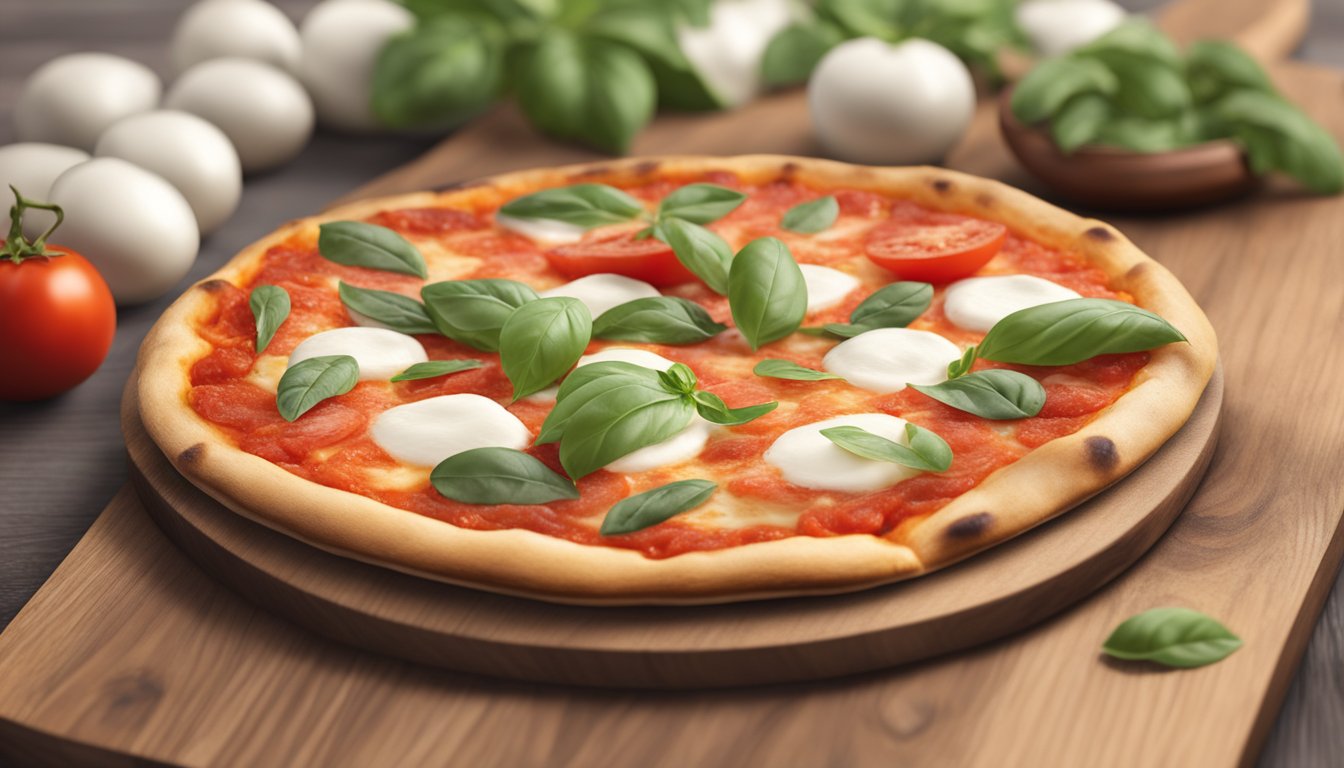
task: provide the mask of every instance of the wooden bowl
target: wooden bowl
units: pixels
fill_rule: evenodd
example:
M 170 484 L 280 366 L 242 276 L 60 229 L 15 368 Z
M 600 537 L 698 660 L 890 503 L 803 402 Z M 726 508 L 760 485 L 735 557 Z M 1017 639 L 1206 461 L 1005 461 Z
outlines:
M 1014 116 L 1010 107 L 1011 89 L 1006 89 L 999 97 L 998 109 L 1000 126 L 1005 141 L 1024 168 L 1054 191 L 1076 203 L 1096 208 L 1120 211 L 1157 211 L 1183 209 L 1224 201 L 1246 194 L 1259 186 L 1259 179 L 1251 172 L 1241 148 L 1230 140 L 1215 140 L 1187 148 L 1157 153 L 1142 153 L 1111 147 L 1082 147 L 1069 156 L 1060 151 L 1044 127 L 1025 125 Z

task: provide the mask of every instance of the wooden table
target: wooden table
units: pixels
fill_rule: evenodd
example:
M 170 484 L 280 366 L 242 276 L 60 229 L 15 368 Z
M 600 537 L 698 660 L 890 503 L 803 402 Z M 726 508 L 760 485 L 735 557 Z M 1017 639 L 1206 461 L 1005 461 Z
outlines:
M 123 312 L 113 355 L 96 377 L 73 393 L 50 403 L 28 406 L 0 406 L 0 486 L 6 490 L 0 502 L 0 624 L 6 623 L 63 557 L 124 478 L 122 446 L 116 420 L 116 400 L 142 335 L 167 301 Z M 165 0 L 136 0 L 106 6 L 66 0 L 6 0 L 0 43 L 0 141 L 10 139 L 8 113 L 24 73 L 59 52 L 94 48 L 124 53 L 161 68 L 165 57 L 162 44 L 179 4 Z M 355 140 L 321 137 L 297 162 L 279 173 L 250 181 L 243 208 L 225 231 L 206 242 L 192 280 L 213 270 L 243 244 L 269 230 L 278 220 L 312 211 L 331 198 L 371 176 L 418 155 L 427 145 L 403 141 Z M 1344 598 L 1334 596 L 1316 633 L 1262 761 L 1267 765 L 1327 765 L 1344 752 L 1344 691 L 1339 690 L 1341 643 L 1344 638 Z M 1318 4 L 1318 17 L 1304 50 L 1310 56 L 1344 62 L 1344 1 Z M 284 7 L 295 12 L 309 3 L 285 2 Z

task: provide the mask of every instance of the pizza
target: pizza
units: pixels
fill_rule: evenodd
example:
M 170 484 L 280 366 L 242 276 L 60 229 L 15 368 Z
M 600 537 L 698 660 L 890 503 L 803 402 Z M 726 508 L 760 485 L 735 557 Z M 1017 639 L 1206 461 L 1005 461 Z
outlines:
M 1126 476 L 1178 431 L 1192 412 L 1216 364 L 1216 337 L 1201 310 L 1174 276 L 1105 223 L 1075 216 L 998 182 L 935 168 L 872 168 L 802 157 L 636 159 L 506 174 L 432 192 L 363 201 L 285 225 L 185 293 L 163 314 L 141 349 L 137 395 L 146 430 L 183 476 L 234 512 L 340 555 L 451 583 L 552 601 L 590 604 L 701 603 L 856 590 L 925 574 L 1028 531 Z

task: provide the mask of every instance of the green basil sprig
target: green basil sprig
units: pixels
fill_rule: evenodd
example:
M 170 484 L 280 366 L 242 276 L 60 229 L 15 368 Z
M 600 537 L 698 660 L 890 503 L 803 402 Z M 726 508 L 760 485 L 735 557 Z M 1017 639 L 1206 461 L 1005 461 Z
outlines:
M 504 60 L 503 29 L 486 16 L 464 14 L 430 20 L 392 37 L 382 47 L 374 70 L 371 105 L 374 113 L 383 124 L 395 128 L 430 126 L 439 129 L 452 128 L 479 114 L 498 97 L 504 82 Z
M 499 213 L 515 218 L 529 220 L 552 220 L 588 228 L 634 220 L 646 214 L 645 208 L 639 201 L 623 191 L 609 185 L 586 183 L 543 190 L 514 199 L 500 207 Z
M 884 286 L 864 300 L 852 311 L 849 324 L 830 323 L 823 326 L 826 333 L 848 338 L 876 328 L 899 328 L 907 326 L 927 310 L 933 299 L 933 286 L 928 283 L 908 281 L 901 281 Z
M 1105 299 L 1079 298 L 1039 305 L 1014 312 L 994 325 L 975 349 L 976 355 L 989 360 L 1016 364 L 1054 366 L 1074 364 L 1100 355 L 1144 351 L 1186 339 L 1180 332 L 1157 314 L 1125 302 Z
M 723 238 L 703 226 L 675 218 L 669 218 L 659 224 L 656 235 L 670 246 L 681 263 L 701 280 L 712 290 L 722 295 L 728 295 L 728 274 L 733 255 L 731 248 Z
M 832 225 L 839 215 L 839 206 L 837 200 L 832 194 L 792 206 L 783 216 L 781 222 L 782 228 L 802 234 L 813 234 L 824 230 Z
M 389 381 L 396 382 L 435 378 L 458 372 L 475 369 L 482 367 L 481 361 L 470 359 L 461 359 L 459 360 L 433 360 L 414 364 L 402 372 L 392 377 Z
M 256 323 L 257 335 L 255 349 L 258 354 L 262 353 L 270 343 L 279 328 L 289 316 L 291 309 L 291 300 L 286 290 L 276 285 L 259 285 L 250 292 L 249 304 Z
M 691 183 L 678 188 L 666 196 L 660 203 L 655 215 L 655 225 L 668 218 L 673 218 L 701 225 L 713 222 L 726 216 L 742 204 L 747 196 L 743 193 L 723 186 L 706 183 Z
M 948 380 L 954 380 L 970 373 L 974 363 L 977 358 L 977 350 L 974 345 L 965 350 L 961 358 L 948 364 Z
M 1102 649 L 1107 655 L 1124 660 L 1143 660 L 1178 668 L 1193 668 L 1217 662 L 1241 647 L 1242 641 L 1218 621 L 1202 613 L 1187 608 L 1165 607 L 1149 610 L 1132 617 L 1121 623 L 1103 643 Z
M 331 355 L 311 358 L 299 362 L 289 367 L 282 376 L 277 386 L 277 407 L 284 420 L 292 422 L 324 400 L 347 393 L 358 383 L 359 369 L 356 359 L 347 355 Z
M 1212 105 L 1214 117 L 1246 150 L 1252 170 L 1258 174 L 1280 171 L 1296 179 L 1309 189 L 1320 194 L 1336 194 L 1344 190 L 1344 156 L 1331 134 L 1295 107 L 1274 94 L 1242 89 L 1226 95 Z
M 939 473 L 947 471 L 952 463 L 953 453 L 946 441 L 935 433 L 908 422 L 905 427 L 909 447 L 856 426 L 840 426 L 823 429 L 819 433 L 844 450 L 866 459 L 894 463 L 928 472 Z
M 771 358 L 763 360 L 754 366 L 753 371 L 756 375 L 764 377 L 798 381 L 843 380 L 840 376 L 824 371 L 808 368 L 787 360 Z
M 775 410 L 778 406 L 778 402 L 770 402 L 738 408 L 729 408 L 723 400 L 716 394 L 704 391 L 696 391 L 692 395 L 698 415 L 708 421 L 723 426 L 735 426 L 750 422 Z
M 661 296 L 641 298 L 616 306 L 600 315 L 593 323 L 592 336 L 596 338 L 679 345 L 703 342 L 726 330 L 727 326 L 714 321 L 707 311 L 698 304 L 678 297 Z
M 469 504 L 542 504 L 558 500 L 578 499 L 580 495 L 574 483 L 552 470 L 539 460 L 523 452 L 503 447 L 484 447 L 460 452 L 442 461 L 432 470 L 430 480 L 436 491 L 447 498 Z
M 1048 119 L 1054 115 L 1072 99 L 1082 95 L 1094 95 L 1113 96 L 1119 87 L 1118 77 L 1099 61 L 1085 58 L 1062 57 L 1046 60 L 1033 69 L 1013 88 L 1010 105 L 1015 116 L 1025 123 L 1032 124 Z
M 580 300 L 568 297 L 547 297 L 528 303 L 514 311 L 503 324 L 499 337 L 499 350 L 502 369 L 513 385 L 513 396 L 515 400 L 550 386 L 576 363 L 591 339 L 592 319 L 588 309 Z
M 425 285 L 421 291 L 426 310 L 438 331 L 449 338 L 483 351 L 495 351 L 499 349 L 501 330 L 506 320 L 520 307 L 539 298 L 535 291 L 521 282 L 503 279 L 480 279 L 447 281 Z
M 734 257 L 729 272 L 728 294 L 731 312 L 736 325 L 753 349 L 787 336 L 799 327 L 806 314 L 807 290 L 801 270 L 784 243 L 776 238 L 766 237 L 751 241 Z
M 916 390 L 951 407 L 991 420 L 1008 420 L 1032 417 L 1039 413 L 1046 400 L 1045 390 L 1036 379 L 1018 372 L 1000 369 L 989 369 L 960 376 L 933 386 L 910 385 Z
M 319 228 L 318 248 L 321 255 L 330 261 L 347 266 L 356 266 L 411 275 L 424 279 L 428 277 L 428 271 L 423 257 L 415 246 L 391 229 L 365 222 L 353 221 L 338 221 L 321 224 Z
M 610 509 L 604 519 L 599 532 L 603 536 L 611 536 L 636 532 L 663 522 L 678 514 L 691 510 L 705 503 L 717 489 L 717 485 L 710 481 L 699 479 L 687 479 L 673 482 L 627 498 L 619 502 Z
M 401 333 L 410 334 L 437 334 L 438 330 L 429 316 L 423 304 L 411 298 L 395 292 L 363 288 L 340 282 L 338 286 L 338 294 L 344 305 L 351 311 Z

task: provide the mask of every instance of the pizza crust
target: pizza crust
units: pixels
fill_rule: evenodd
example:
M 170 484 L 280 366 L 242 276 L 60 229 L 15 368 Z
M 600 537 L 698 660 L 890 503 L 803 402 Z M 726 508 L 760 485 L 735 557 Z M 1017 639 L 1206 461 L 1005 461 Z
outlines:
M 515 595 L 576 604 L 692 604 L 857 590 L 930 572 L 1013 537 L 1064 512 L 1133 471 L 1182 427 L 1196 406 L 1216 362 L 1216 336 L 1202 311 L 1175 277 L 1108 225 L 1069 213 L 999 182 L 938 168 L 875 168 L 815 159 L 762 155 L 730 158 L 684 157 L 633 159 L 506 174 L 438 191 L 357 202 L 290 224 L 245 249 L 217 273 L 190 289 L 166 311 L 143 343 L 139 360 L 138 401 L 147 431 L 178 470 L 195 485 L 237 513 L 327 551 L 428 578 Z M 901 543 L 867 534 L 820 538 L 802 536 L 652 560 L 633 550 L 584 545 L 525 530 L 480 531 L 463 528 L 311 482 L 234 446 L 188 405 L 190 367 L 212 348 L 192 330 L 196 321 L 213 309 L 210 294 L 222 283 L 245 284 L 269 247 L 329 220 L 363 218 L 381 210 L 422 206 L 498 204 L 535 189 L 585 181 L 617 184 L 717 170 L 737 173 L 746 184 L 786 177 L 817 185 L 864 189 L 905 197 L 924 205 L 1002 222 L 1027 238 L 1080 255 L 1110 275 L 1112 284 L 1177 327 L 1190 342 L 1157 348 L 1128 391 L 1079 432 L 1047 442 L 926 518 L 897 530 Z

